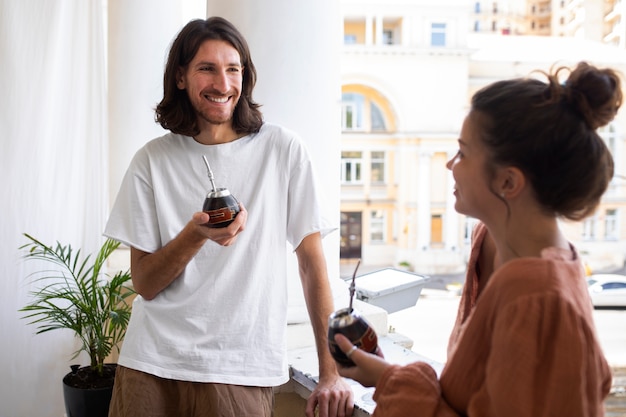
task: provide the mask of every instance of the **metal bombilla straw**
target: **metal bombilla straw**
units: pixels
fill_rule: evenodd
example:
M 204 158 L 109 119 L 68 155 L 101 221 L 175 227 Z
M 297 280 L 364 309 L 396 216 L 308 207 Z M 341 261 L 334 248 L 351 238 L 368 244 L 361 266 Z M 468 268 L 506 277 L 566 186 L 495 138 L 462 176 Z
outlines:
M 207 168 L 208 176 L 212 186 L 212 191 L 214 192 L 217 190 L 215 184 L 214 180 L 214 176 L 209 164 L 209 163 L 205 155 L 203 155 L 203 159 Z
M 361 260 L 359 259 L 353 273 L 351 284 L 349 288 L 350 290 L 349 311 L 350 313 L 352 310 L 353 300 L 355 292 L 355 280 L 357 271 L 360 264 Z

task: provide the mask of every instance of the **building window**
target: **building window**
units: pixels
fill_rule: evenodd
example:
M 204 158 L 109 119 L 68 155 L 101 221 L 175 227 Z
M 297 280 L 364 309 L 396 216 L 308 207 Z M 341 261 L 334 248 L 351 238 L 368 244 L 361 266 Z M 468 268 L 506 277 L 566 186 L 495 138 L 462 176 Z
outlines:
M 431 23 L 431 46 L 446 46 L 446 23 Z
M 465 219 L 464 236 L 464 241 L 467 245 L 471 244 L 471 239 L 473 230 L 479 221 L 475 218 L 470 217 L 466 217 Z
M 600 136 L 603 138 L 610 152 L 614 155 L 616 154 L 616 148 L 617 134 L 615 125 L 612 121 L 608 126 L 602 127 L 599 131 Z
M 343 131 L 387 131 L 386 122 L 381 108 L 373 101 L 362 94 L 356 93 L 342 93 L 342 127 Z
M 370 241 L 373 243 L 385 243 L 385 212 L 382 210 L 375 210 L 371 212 L 370 221 Z
M 352 45 L 357 43 L 357 39 L 356 35 L 352 34 L 344 34 L 344 44 L 348 45 Z
M 372 101 L 370 106 L 371 118 L 371 131 L 386 131 L 386 126 L 382 111 L 377 104 Z
M 618 240 L 618 218 L 616 209 L 608 209 L 605 213 L 605 240 Z
M 480 23 L 477 19 L 474 23 L 474 32 L 480 32 Z
M 371 154 L 371 183 L 375 184 L 385 183 L 385 151 L 373 151 Z
M 582 239 L 585 240 L 594 240 L 595 238 L 595 227 L 596 221 L 597 219 L 595 215 L 590 217 L 589 217 L 584 220 L 583 223 Z
M 360 103 L 356 101 L 344 101 L 342 104 L 342 126 L 343 130 L 357 130 L 361 129 L 362 125 L 361 112 L 362 106 L 362 102 Z
M 362 256 L 361 249 L 362 251 L 361 236 L 362 227 L 361 223 L 362 217 L 362 212 L 341 212 L 341 218 L 340 233 L 341 237 L 340 244 L 340 259 L 360 259 Z
M 433 214 L 431 217 L 431 244 L 434 244 L 436 246 L 443 242 L 443 220 L 441 214 Z
M 363 120 L 362 118 L 365 100 L 363 95 L 352 93 L 346 93 L 342 95 L 342 128 L 344 131 L 357 130 L 363 130 Z
M 383 44 L 388 45 L 392 45 L 394 44 L 394 40 L 393 31 L 389 29 L 384 29 L 383 32 Z
M 610 124 L 599 129 L 598 128 L 598 133 L 602 138 L 610 152 L 614 157 L 618 154 L 618 133 L 616 127 L 614 123 L 610 123 Z M 618 182 L 613 179 L 609 185 L 606 195 L 609 196 L 615 196 L 619 195 L 621 186 L 619 182 Z M 621 169 L 618 162 L 615 162 L 619 165 L 615 168 Z
M 361 174 L 362 160 L 362 152 L 350 152 L 346 151 L 342 152 L 341 163 L 342 167 L 341 172 L 341 179 L 342 183 L 347 184 L 358 184 L 362 182 Z
M 478 2 L 475 2 L 474 8 L 474 12 L 477 14 L 481 13 L 481 6 L 480 2 L 476 1 Z

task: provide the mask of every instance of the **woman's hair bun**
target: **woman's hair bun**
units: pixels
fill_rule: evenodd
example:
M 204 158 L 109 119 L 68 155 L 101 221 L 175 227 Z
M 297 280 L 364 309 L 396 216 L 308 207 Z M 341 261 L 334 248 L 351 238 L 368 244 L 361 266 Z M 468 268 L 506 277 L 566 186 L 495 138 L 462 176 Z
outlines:
M 581 114 L 588 125 L 594 130 L 609 123 L 615 116 L 622 103 L 622 95 L 620 79 L 617 73 L 611 69 L 600 69 L 585 62 L 580 62 L 571 72 L 564 86 L 565 99 Z M 564 69 L 560 68 L 557 73 Z

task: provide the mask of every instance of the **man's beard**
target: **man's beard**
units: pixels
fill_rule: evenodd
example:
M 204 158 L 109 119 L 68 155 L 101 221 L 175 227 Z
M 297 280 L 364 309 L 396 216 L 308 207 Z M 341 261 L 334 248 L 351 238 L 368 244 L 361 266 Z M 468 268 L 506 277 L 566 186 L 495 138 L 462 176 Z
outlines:
M 197 114 L 201 119 L 210 124 L 218 126 L 232 122 L 234 117 L 234 108 L 227 116 L 221 117 L 217 117 L 206 114 L 205 113 L 196 111 Z

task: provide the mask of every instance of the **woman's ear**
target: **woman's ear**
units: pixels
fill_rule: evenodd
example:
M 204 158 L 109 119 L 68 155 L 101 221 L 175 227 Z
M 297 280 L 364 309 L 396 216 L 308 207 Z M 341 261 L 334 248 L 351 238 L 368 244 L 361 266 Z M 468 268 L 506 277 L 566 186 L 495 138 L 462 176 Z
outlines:
M 508 167 L 500 168 L 497 177 L 496 190 L 501 197 L 505 199 L 515 198 L 523 191 L 526 186 L 526 178 L 523 172 L 517 167 L 510 166 Z

